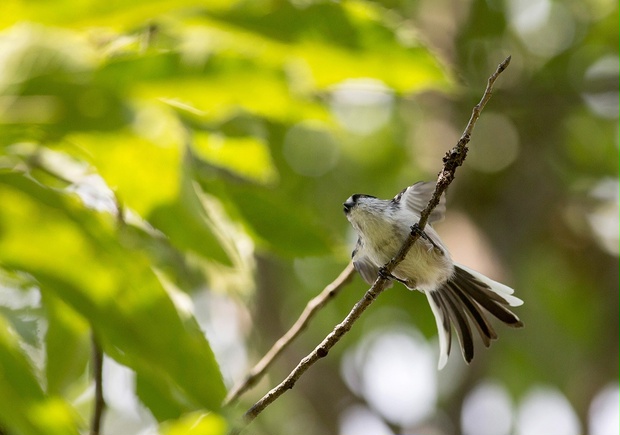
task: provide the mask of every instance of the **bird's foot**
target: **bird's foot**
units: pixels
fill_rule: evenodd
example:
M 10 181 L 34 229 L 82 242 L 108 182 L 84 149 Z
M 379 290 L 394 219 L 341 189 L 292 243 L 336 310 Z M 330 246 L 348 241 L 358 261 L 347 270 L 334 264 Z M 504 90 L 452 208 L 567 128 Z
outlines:
M 441 248 L 427 235 L 425 231 L 420 228 L 418 223 L 416 223 L 410 227 L 412 236 L 413 235 L 418 235 L 418 236 L 431 244 L 436 254 L 443 256 L 444 252 L 442 248 Z
M 390 273 L 384 265 L 383 267 L 379 268 L 379 273 L 378 273 L 381 278 L 390 280 L 394 280 L 404 284 L 407 285 L 407 281 L 399 278 Z

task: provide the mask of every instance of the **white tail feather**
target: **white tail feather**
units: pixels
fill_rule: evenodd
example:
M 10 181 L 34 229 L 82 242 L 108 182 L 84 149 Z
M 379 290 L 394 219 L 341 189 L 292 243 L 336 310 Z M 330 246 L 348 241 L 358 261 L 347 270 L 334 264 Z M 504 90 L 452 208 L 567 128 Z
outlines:
M 450 338 L 449 336 L 450 332 L 445 330 L 443 317 L 444 313 L 436 303 L 432 297 L 430 292 L 425 292 L 427 298 L 435 319 L 438 333 L 439 345 L 439 356 L 438 369 L 441 370 L 447 363 L 449 354 Z
M 455 265 L 466 271 L 479 280 L 485 283 L 490 287 L 493 292 L 497 294 L 504 299 L 511 306 L 519 306 L 523 304 L 523 300 L 511 295 L 515 292 L 513 289 L 505 285 L 495 281 L 478 272 L 460 264 L 455 263 Z

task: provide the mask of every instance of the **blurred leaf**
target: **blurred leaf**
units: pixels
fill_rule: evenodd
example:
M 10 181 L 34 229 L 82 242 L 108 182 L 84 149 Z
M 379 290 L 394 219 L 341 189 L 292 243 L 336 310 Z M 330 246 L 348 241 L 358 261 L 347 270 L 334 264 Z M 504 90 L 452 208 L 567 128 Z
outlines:
M 10 325 L 17 334 L 22 342 L 36 349 L 42 348 L 42 338 L 40 332 L 40 317 L 41 311 L 40 293 L 33 279 L 25 274 L 13 273 L 4 269 L 0 266 L 0 314 Z
M 153 209 L 164 204 L 174 201 L 179 190 L 181 152 L 179 143 L 154 141 L 125 130 L 112 134 L 79 134 L 73 135 L 67 139 L 66 144 L 74 145 L 68 150 L 82 149 L 86 153 L 89 160 L 105 180 L 109 187 L 117 192 L 121 201 L 142 216 L 147 216 Z
M 96 0 L 59 0 L 52 2 L 44 2 L 24 0 L 13 0 L 8 2 L 4 2 L 0 8 L 0 27 L 9 25 L 17 21 L 34 21 L 49 24 L 81 27 L 86 26 L 104 26 L 129 27 L 147 22 L 157 15 L 162 15 L 179 9 L 199 6 L 217 9 L 230 7 L 237 2 L 229 0 L 211 0 L 207 3 L 195 0 L 156 0 L 152 1 L 138 0 L 132 0 L 128 2 L 103 2 Z
M 13 331 L 0 315 L 0 422 L 2 426 L 8 429 L 10 433 L 18 435 L 61 435 L 78 434 L 78 421 L 77 416 L 61 398 L 54 396 L 45 396 L 42 389 L 37 380 L 27 359 L 22 352 L 20 345 Z
M 22 174 L 6 172 L 0 172 L 0 183 L 4 205 L 0 219 L 1 252 L 2 258 L 9 265 L 24 263 L 29 269 L 39 272 L 63 271 L 62 278 L 84 288 L 91 287 L 95 294 L 105 295 L 113 280 L 113 274 L 108 273 L 96 258 L 110 248 L 110 240 L 103 240 L 103 235 L 112 231 L 112 220 L 100 215 L 86 213 L 75 197 L 66 195 L 44 188 Z M 92 266 L 88 271 L 81 267 L 74 267 L 78 264 L 88 264 Z M 94 249 L 97 242 L 102 242 L 99 253 Z M 41 240 L 46 240 L 45 249 L 39 249 Z M 84 230 L 87 235 L 83 237 L 79 230 Z M 77 219 L 72 214 L 79 215 Z
M 258 8 L 253 11 L 234 9 L 227 11 L 210 13 L 212 18 L 250 31 L 267 39 L 266 43 L 289 44 L 288 50 L 280 50 L 282 59 L 304 61 L 311 72 L 314 86 L 322 90 L 346 79 L 359 78 L 372 78 L 380 80 L 400 92 L 412 92 L 429 88 L 447 88 L 450 84 L 450 79 L 430 51 L 408 36 L 399 36 L 398 32 L 405 34 L 404 24 L 395 25 L 389 24 L 386 11 L 367 2 L 350 1 L 345 3 L 314 3 L 301 8 L 287 2 L 273 3 L 268 13 Z
M 408 49 L 397 47 L 392 50 L 386 47 L 379 46 L 374 50 L 366 50 L 360 53 L 318 43 L 307 43 L 300 47 L 299 53 L 307 62 L 312 71 L 317 87 L 323 89 L 349 79 L 362 78 L 371 78 L 380 80 L 397 91 L 402 93 L 415 92 L 435 88 L 447 88 L 448 84 L 443 73 L 437 64 L 435 59 L 426 48 L 419 47 Z
M 270 156 L 269 149 L 265 143 L 256 137 L 242 137 L 236 138 L 202 132 L 195 132 L 192 143 L 193 148 L 198 156 L 214 165 L 221 166 L 243 177 L 262 184 L 273 184 L 277 179 L 277 173 Z
M 227 425 L 225 420 L 221 417 L 214 414 L 193 413 L 185 415 L 176 422 L 162 424 L 160 433 L 163 435 L 223 435 L 227 433 Z
M 0 76 L 0 92 L 3 96 L 0 105 L 0 125 L 19 125 L 39 128 L 37 135 L 46 140 L 58 138 L 71 131 L 110 130 L 117 129 L 129 121 L 128 111 L 115 86 L 103 86 L 88 79 L 97 62 L 97 53 L 76 34 L 64 30 L 50 29 L 34 25 L 21 25 L 0 34 L 0 62 L 6 66 Z
M 182 250 L 194 252 L 206 258 L 215 260 L 223 264 L 232 265 L 231 261 L 228 255 L 221 246 L 218 239 L 210 228 L 205 219 L 204 211 L 200 210 L 190 210 L 191 205 L 178 200 L 170 204 L 163 205 L 156 207 L 150 215 L 149 220 L 159 229 L 163 231 L 176 247 Z
M 227 267 L 219 263 L 209 263 L 207 267 L 210 287 L 219 291 L 232 292 L 252 293 L 255 288 L 254 276 L 255 270 L 254 245 L 250 236 L 237 219 L 233 219 L 227 211 L 221 201 L 201 190 L 199 185 L 195 181 L 193 185 L 194 191 L 206 213 L 210 226 L 217 229 L 216 233 L 220 242 L 232 261 L 233 267 Z
M 45 339 L 47 392 L 53 394 L 63 394 L 69 386 L 84 374 L 91 352 L 90 328 L 85 319 L 59 299 L 50 294 L 44 293 L 44 305 L 46 310 L 48 325 Z
M 174 391 L 167 385 L 156 379 L 151 376 L 146 376 L 140 373 L 136 373 L 136 394 L 141 401 L 151 412 L 158 421 L 164 421 L 179 418 L 187 409 L 187 407 L 179 403 L 179 398 L 175 396 Z
M 157 384 L 169 389 L 183 410 L 203 408 L 218 409 L 225 392 L 219 369 L 203 333 L 196 326 L 189 314 L 180 312 L 151 269 L 149 258 L 138 249 L 127 248 L 118 242 L 112 216 L 85 209 L 74 197 L 44 187 L 18 173 L 1 173 L 0 178 L 0 193 L 8 202 L 0 218 L 0 260 L 10 267 L 30 273 L 39 280 L 43 291 L 50 291 L 88 319 L 107 353 Z M 55 240 L 43 249 L 36 249 L 39 245 L 38 240 L 49 239 L 52 233 Z
M 172 203 L 159 206 L 150 214 L 149 219 L 154 225 L 165 233 L 178 248 L 196 253 L 207 259 L 211 259 L 228 266 L 232 265 L 231 257 L 235 254 L 231 252 L 223 241 L 225 237 L 213 222 L 196 192 L 196 187 L 193 181 L 187 174 L 183 174 L 178 196 Z
M 290 198 L 267 189 L 240 185 L 227 185 L 224 192 L 216 190 L 211 192 L 208 185 L 204 191 L 218 195 L 235 216 L 241 217 L 260 245 L 287 256 L 304 256 L 325 254 L 331 250 L 332 242 L 328 233 L 318 224 L 316 219 L 303 204 L 292 204 Z
M 24 310 L 16 309 L 11 309 L 0 305 L 0 315 L 4 317 L 14 330 L 20 337 L 21 340 L 25 343 L 32 346 L 36 346 L 40 345 L 40 341 L 38 333 L 39 331 L 39 323 L 34 315 L 33 310 L 28 309 Z
M 145 82 L 162 80 L 170 78 L 181 73 L 186 74 L 192 70 L 186 66 L 183 66 L 181 54 L 177 51 L 170 51 L 149 51 L 145 53 L 132 52 L 117 56 L 111 56 L 98 70 L 94 72 L 94 81 L 104 86 L 116 85 L 122 89 L 130 89 L 132 85 L 139 85 Z M 169 95 L 159 95 L 164 97 Z
M 564 169 L 567 177 L 576 177 L 588 172 L 593 177 L 604 174 L 612 176 L 617 174 L 618 165 L 614 158 L 614 136 L 607 124 L 606 120 L 591 117 L 583 113 L 565 117 L 564 121 L 566 138 L 563 142 L 562 149 L 569 161 Z M 578 168 L 579 172 L 574 171 Z
M 237 112 L 242 108 L 250 113 L 270 119 L 290 122 L 308 117 L 328 119 L 326 109 L 316 102 L 290 92 L 288 80 L 280 64 L 275 66 L 265 65 L 252 58 L 248 59 L 242 54 L 224 52 L 223 54 L 212 54 L 204 61 L 196 62 L 198 66 L 178 64 L 167 77 L 140 79 L 129 70 L 122 76 L 131 78 L 132 94 L 142 99 L 167 98 L 188 104 L 205 113 L 205 117 L 212 119 L 224 119 Z M 132 64 L 125 67 L 131 68 Z

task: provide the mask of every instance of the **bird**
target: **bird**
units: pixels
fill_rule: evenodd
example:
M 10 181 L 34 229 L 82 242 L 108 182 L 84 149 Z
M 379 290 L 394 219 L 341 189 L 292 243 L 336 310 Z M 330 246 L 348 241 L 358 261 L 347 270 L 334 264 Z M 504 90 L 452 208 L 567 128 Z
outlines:
M 435 319 L 438 331 L 439 347 L 438 369 L 442 369 L 447 363 L 452 343 L 452 326 L 456 332 L 463 358 L 469 364 L 474 356 L 474 341 L 471 324 L 476 328 L 485 347 L 489 347 L 492 340 L 497 339 L 497 335 L 489 319 L 489 314 L 511 327 L 520 328 L 524 323 L 508 308 L 522 305 L 523 301 L 515 296 L 513 289 L 465 266 L 454 262 L 449 252 L 432 225 L 443 219 L 446 209 L 444 194 L 429 216 L 428 223 L 405 257 L 387 277 L 402 283 L 410 290 L 417 290 L 425 294 Z M 380 274 L 385 274 L 384 266 L 395 256 L 411 232 L 420 229 L 416 226 L 423 210 L 434 193 L 435 182 L 417 182 L 403 190 L 390 200 L 383 200 L 370 195 L 354 194 L 344 202 L 344 213 L 358 236 L 352 259 L 355 269 L 368 284 L 373 284 Z

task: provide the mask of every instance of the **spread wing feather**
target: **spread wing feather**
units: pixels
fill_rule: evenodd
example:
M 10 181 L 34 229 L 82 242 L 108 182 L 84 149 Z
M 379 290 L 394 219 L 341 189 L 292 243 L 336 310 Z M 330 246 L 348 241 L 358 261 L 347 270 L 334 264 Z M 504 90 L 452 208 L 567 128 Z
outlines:
M 408 187 L 396 195 L 392 201 L 397 203 L 401 201 L 405 206 L 418 215 L 420 215 L 423 209 L 426 207 L 434 192 L 436 183 L 432 182 L 418 182 Z M 442 195 L 439 203 L 435 208 L 429 217 L 429 223 L 437 222 L 443 219 L 446 211 L 445 199 L 445 195 Z

